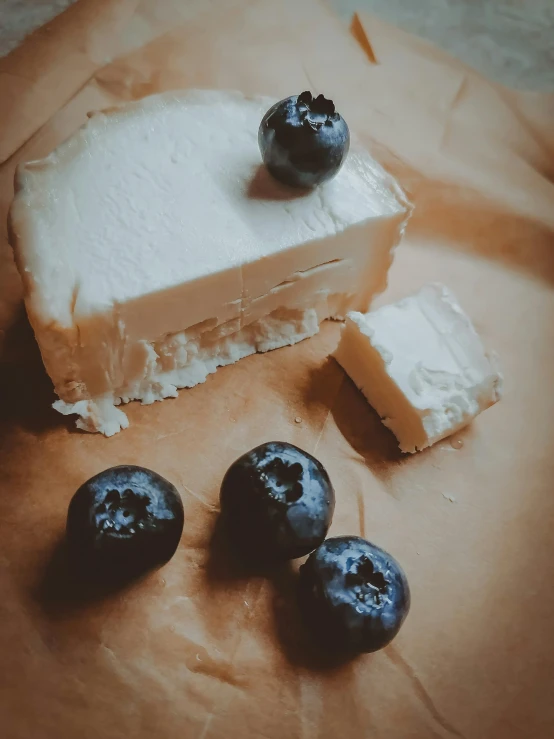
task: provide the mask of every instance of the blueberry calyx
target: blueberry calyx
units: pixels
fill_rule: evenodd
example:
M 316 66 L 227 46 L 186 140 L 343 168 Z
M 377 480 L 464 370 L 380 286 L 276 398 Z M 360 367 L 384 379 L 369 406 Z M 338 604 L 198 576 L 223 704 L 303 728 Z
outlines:
M 111 533 L 122 537 L 131 536 L 139 529 L 143 529 L 148 523 L 148 514 L 147 510 L 148 502 L 146 498 L 138 495 L 132 490 L 128 488 L 121 493 L 114 489 L 108 490 L 103 502 L 96 506 L 94 514 L 98 530 L 102 533 Z
M 303 493 L 302 483 L 303 471 L 303 467 L 299 462 L 291 463 L 279 458 L 276 458 L 267 464 L 264 470 L 260 475 L 268 490 L 268 494 L 276 500 L 289 504 L 295 503 L 302 497 Z
M 373 607 L 379 608 L 383 606 L 387 596 L 388 581 L 381 571 L 375 569 L 373 564 L 369 558 L 362 556 L 358 561 L 352 560 L 347 566 L 347 572 L 345 576 L 345 583 L 347 587 L 351 588 L 354 593 L 357 600 L 365 602 L 370 602 Z
M 337 121 L 340 117 L 336 112 L 335 106 L 332 100 L 326 98 L 321 94 L 314 98 L 310 91 L 305 91 L 298 96 L 297 103 L 303 124 L 315 131 L 318 131 L 322 125 L 333 126 L 333 121 Z

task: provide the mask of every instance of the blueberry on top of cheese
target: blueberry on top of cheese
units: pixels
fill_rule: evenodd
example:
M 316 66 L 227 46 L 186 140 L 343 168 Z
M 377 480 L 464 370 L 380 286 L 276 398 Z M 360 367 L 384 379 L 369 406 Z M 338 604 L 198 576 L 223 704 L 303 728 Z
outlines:
M 47 368 L 59 396 L 58 411 L 79 414 L 78 426 L 110 435 L 128 424 L 125 414 L 116 405 L 136 398 L 147 403 L 177 394 L 177 389 L 203 382 L 208 374 L 249 354 L 291 344 L 315 333 L 322 319 L 343 315 L 350 309 L 367 310 L 373 296 L 384 288 L 394 246 L 398 242 L 410 210 L 399 187 L 363 149 L 352 149 L 336 178 L 305 194 L 276 182 L 261 164 L 257 141 L 259 122 L 274 100 L 247 97 L 235 92 L 194 90 L 161 94 L 91 117 L 88 123 L 44 160 L 25 164 L 18 169 L 15 197 L 10 216 L 12 241 L 25 290 L 26 307 Z
M 273 176 L 280 181 L 292 186 L 305 188 L 317 186 L 335 176 L 344 162 L 348 153 L 350 142 L 350 136 L 347 124 L 336 110 L 333 102 L 319 94 L 315 99 L 308 90 L 300 94 L 284 99 L 272 106 L 263 118 L 259 129 L 258 140 L 264 162 Z

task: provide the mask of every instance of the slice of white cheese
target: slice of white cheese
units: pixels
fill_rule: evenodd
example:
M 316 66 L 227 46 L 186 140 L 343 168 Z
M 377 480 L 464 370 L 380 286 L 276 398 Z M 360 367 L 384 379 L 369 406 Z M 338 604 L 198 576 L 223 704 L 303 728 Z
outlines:
M 502 377 L 485 352 L 482 343 L 471 322 L 449 290 L 441 284 L 431 284 L 422 288 L 417 294 L 367 314 L 352 312 L 348 314 L 335 357 L 396 437 L 403 452 L 414 452 L 423 449 L 448 436 L 465 426 L 478 414 L 498 401 L 501 397 Z
M 136 398 L 145 403 L 176 395 L 177 389 L 203 382 L 208 374 L 249 354 L 291 344 L 317 332 L 321 319 L 343 316 L 351 309 L 367 310 L 374 295 L 384 289 L 394 246 L 399 242 L 410 208 L 398 186 L 365 151 L 354 147 L 336 178 L 311 192 L 291 190 L 273 180 L 262 166 L 257 141 L 259 122 L 274 100 L 218 91 L 189 91 L 157 95 L 109 112 L 94 114 L 86 125 L 47 158 L 19 167 L 11 216 L 11 237 L 25 289 L 27 310 L 47 368 L 60 399 L 54 406 L 63 413 L 79 413 L 78 427 L 111 435 L 127 424 L 125 414 L 114 406 Z

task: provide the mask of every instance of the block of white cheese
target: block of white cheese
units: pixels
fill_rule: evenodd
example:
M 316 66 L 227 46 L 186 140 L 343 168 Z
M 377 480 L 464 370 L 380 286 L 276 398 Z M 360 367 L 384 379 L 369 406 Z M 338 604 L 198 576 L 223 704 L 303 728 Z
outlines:
M 364 150 L 353 148 L 338 176 L 311 192 L 293 191 L 273 180 L 262 166 L 256 138 L 260 121 L 273 100 L 220 91 L 187 91 L 160 95 L 92 116 L 86 125 L 44 160 L 27 163 L 19 168 L 10 219 L 11 238 L 25 290 L 26 306 L 45 364 L 60 399 L 54 406 L 64 414 L 79 414 L 78 427 L 111 435 L 129 423 L 117 405 L 137 398 L 146 403 L 176 395 L 178 389 L 202 383 L 210 372 L 250 354 L 291 344 L 316 333 L 322 319 L 344 316 L 351 309 L 367 310 L 373 296 L 384 289 L 394 246 L 399 242 L 410 208 L 398 186 Z
M 482 343 L 469 318 L 463 311 L 450 291 L 441 284 L 429 284 L 412 296 L 369 313 L 349 312 L 335 357 L 396 437 L 403 452 L 414 452 L 423 449 L 448 436 L 465 426 L 478 414 L 498 401 L 501 396 L 502 376 L 484 350 Z

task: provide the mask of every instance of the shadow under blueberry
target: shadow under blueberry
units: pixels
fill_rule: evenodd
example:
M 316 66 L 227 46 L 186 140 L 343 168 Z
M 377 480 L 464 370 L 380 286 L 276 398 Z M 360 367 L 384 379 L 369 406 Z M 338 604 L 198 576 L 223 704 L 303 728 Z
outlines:
M 333 651 L 329 645 L 322 644 L 315 639 L 308 624 L 304 621 L 300 608 L 298 594 L 298 574 L 292 562 L 270 562 L 240 553 L 229 536 L 221 515 L 217 520 L 210 542 L 206 570 L 207 587 L 228 587 L 233 584 L 238 592 L 250 579 L 263 578 L 271 585 L 274 636 L 282 648 L 287 659 L 291 664 L 315 670 L 333 670 L 351 661 L 353 656 L 344 653 Z
M 205 572 L 208 583 L 215 584 L 230 581 L 239 581 L 247 579 L 251 574 L 245 561 L 236 551 L 230 539 L 222 518 L 219 514 L 216 519 L 208 547 L 208 554 Z
M 260 577 L 270 579 L 275 571 L 279 569 L 282 565 L 262 559 L 258 559 L 251 554 L 242 551 L 236 544 L 236 539 L 231 538 L 223 517 L 219 514 L 216 520 L 209 544 L 208 555 L 205 573 L 208 584 L 214 586 L 234 581 L 238 583 L 253 578 Z M 242 534 L 246 537 L 249 533 L 245 530 Z
M 301 198 L 307 196 L 311 191 L 310 189 L 290 187 L 280 182 L 273 177 L 265 166 L 261 164 L 256 169 L 248 185 L 247 192 L 247 197 L 256 200 L 279 201 L 288 201 Z
M 291 563 L 287 563 L 274 572 L 271 581 L 273 589 L 273 613 L 275 634 L 286 657 L 290 664 L 315 671 L 334 671 L 349 664 L 359 656 L 336 648 L 332 644 L 326 643 L 317 636 L 317 629 L 309 623 L 306 615 L 302 611 L 300 603 L 299 582 L 298 573 Z
M 121 595 L 136 587 L 159 567 L 135 573 L 125 578 L 112 576 L 106 573 L 100 576 L 81 568 L 79 563 L 71 556 L 65 535 L 58 540 L 49 556 L 33 591 L 34 598 L 45 614 L 51 617 L 61 617 Z

